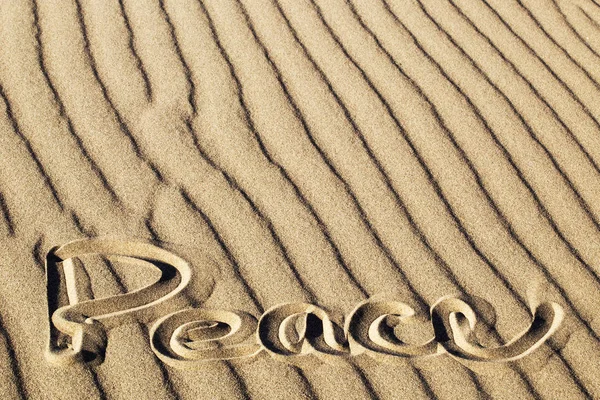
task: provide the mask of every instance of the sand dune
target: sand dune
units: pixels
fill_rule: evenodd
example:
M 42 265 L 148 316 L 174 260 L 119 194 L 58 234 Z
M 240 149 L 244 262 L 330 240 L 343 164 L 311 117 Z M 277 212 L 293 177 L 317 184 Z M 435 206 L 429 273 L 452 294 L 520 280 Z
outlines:
M 453 399 L 457 398 L 538 399 L 600 398 L 600 102 L 600 4 L 594 0 L 111 0 L 23 1 L 0 2 L 0 236 L 3 250 L 0 292 L 0 397 L 8 399 L 232 399 Z M 97 237 L 115 245 L 75 258 L 64 249 L 62 269 L 46 261 L 47 252 L 71 241 Z M 220 320 L 240 329 L 220 352 L 200 345 L 208 328 L 222 331 L 224 325 L 184 324 L 195 319 Z M 487 348 L 506 344 L 531 326 L 531 333 L 504 353 L 475 347 L 468 322 L 477 319 L 476 339 Z M 414 323 L 391 328 L 378 318 L 380 313 L 407 315 L 415 311 Z M 288 338 L 313 334 L 314 317 L 323 321 L 322 343 L 299 344 Z M 49 310 L 71 303 L 57 315 L 50 345 L 69 351 L 47 350 Z M 92 364 L 71 355 L 78 348 L 102 355 Z M 420 357 L 391 356 L 406 350 L 401 339 L 417 345 Z M 180 275 L 151 267 L 158 262 L 175 263 Z M 426 340 L 453 336 L 446 346 Z M 84 318 L 72 325 L 72 316 L 94 318 L 88 329 Z M 121 319 L 118 310 L 142 307 Z M 147 261 L 107 256 L 110 251 Z M 161 304 L 177 286 L 182 293 Z M 71 359 L 70 366 L 53 365 L 53 361 Z M 458 309 L 467 319 L 449 317 Z M 497 358 L 507 362 L 472 362 Z

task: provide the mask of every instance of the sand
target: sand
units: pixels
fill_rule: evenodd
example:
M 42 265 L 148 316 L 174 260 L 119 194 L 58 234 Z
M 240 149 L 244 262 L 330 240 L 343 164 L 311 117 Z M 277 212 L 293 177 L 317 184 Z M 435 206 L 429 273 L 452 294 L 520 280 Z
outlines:
M 0 356 L 0 399 L 600 399 L 600 72 L 600 3 L 594 0 L 27 0 L 0 2 Z

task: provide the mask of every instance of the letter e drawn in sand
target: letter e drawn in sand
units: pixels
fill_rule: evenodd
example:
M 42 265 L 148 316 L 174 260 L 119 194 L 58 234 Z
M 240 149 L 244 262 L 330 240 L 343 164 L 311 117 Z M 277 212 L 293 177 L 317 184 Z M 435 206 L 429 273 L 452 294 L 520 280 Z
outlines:
M 232 361 L 246 358 L 258 354 L 262 349 L 260 345 L 253 340 L 257 325 L 256 318 L 250 314 L 239 311 L 200 309 L 195 308 L 179 311 L 168 315 L 158 320 L 150 330 L 150 344 L 153 351 L 160 360 L 172 367 L 182 369 L 190 369 L 207 362 L 213 361 L 228 360 Z
M 446 297 L 437 301 L 431 308 L 431 316 L 436 339 L 451 356 L 458 359 L 468 361 L 485 361 L 502 362 L 515 361 L 528 355 L 538 348 L 558 329 L 564 318 L 564 312 L 561 306 L 556 303 L 548 302 L 540 304 L 532 310 L 532 323 L 523 333 L 502 346 L 496 347 L 484 347 L 478 342 L 474 333 L 477 317 L 470 305 L 464 299 L 453 297 Z

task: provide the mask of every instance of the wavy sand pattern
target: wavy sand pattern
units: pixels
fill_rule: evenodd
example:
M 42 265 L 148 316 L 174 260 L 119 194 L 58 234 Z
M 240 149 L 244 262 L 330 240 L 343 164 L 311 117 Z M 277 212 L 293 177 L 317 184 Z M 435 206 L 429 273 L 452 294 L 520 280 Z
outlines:
M 0 399 L 232 399 L 453 399 L 457 398 L 538 399 L 600 398 L 600 101 L 600 1 L 590 0 L 27 0 L 0 2 L 0 238 L 3 251 L 0 275 Z M 101 250 L 80 248 L 71 241 L 101 236 Z M 48 342 L 48 310 L 57 318 Z M 397 357 L 398 352 L 435 354 L 429 357 Z M 507 362 L 480 362 L 491 357 Z

